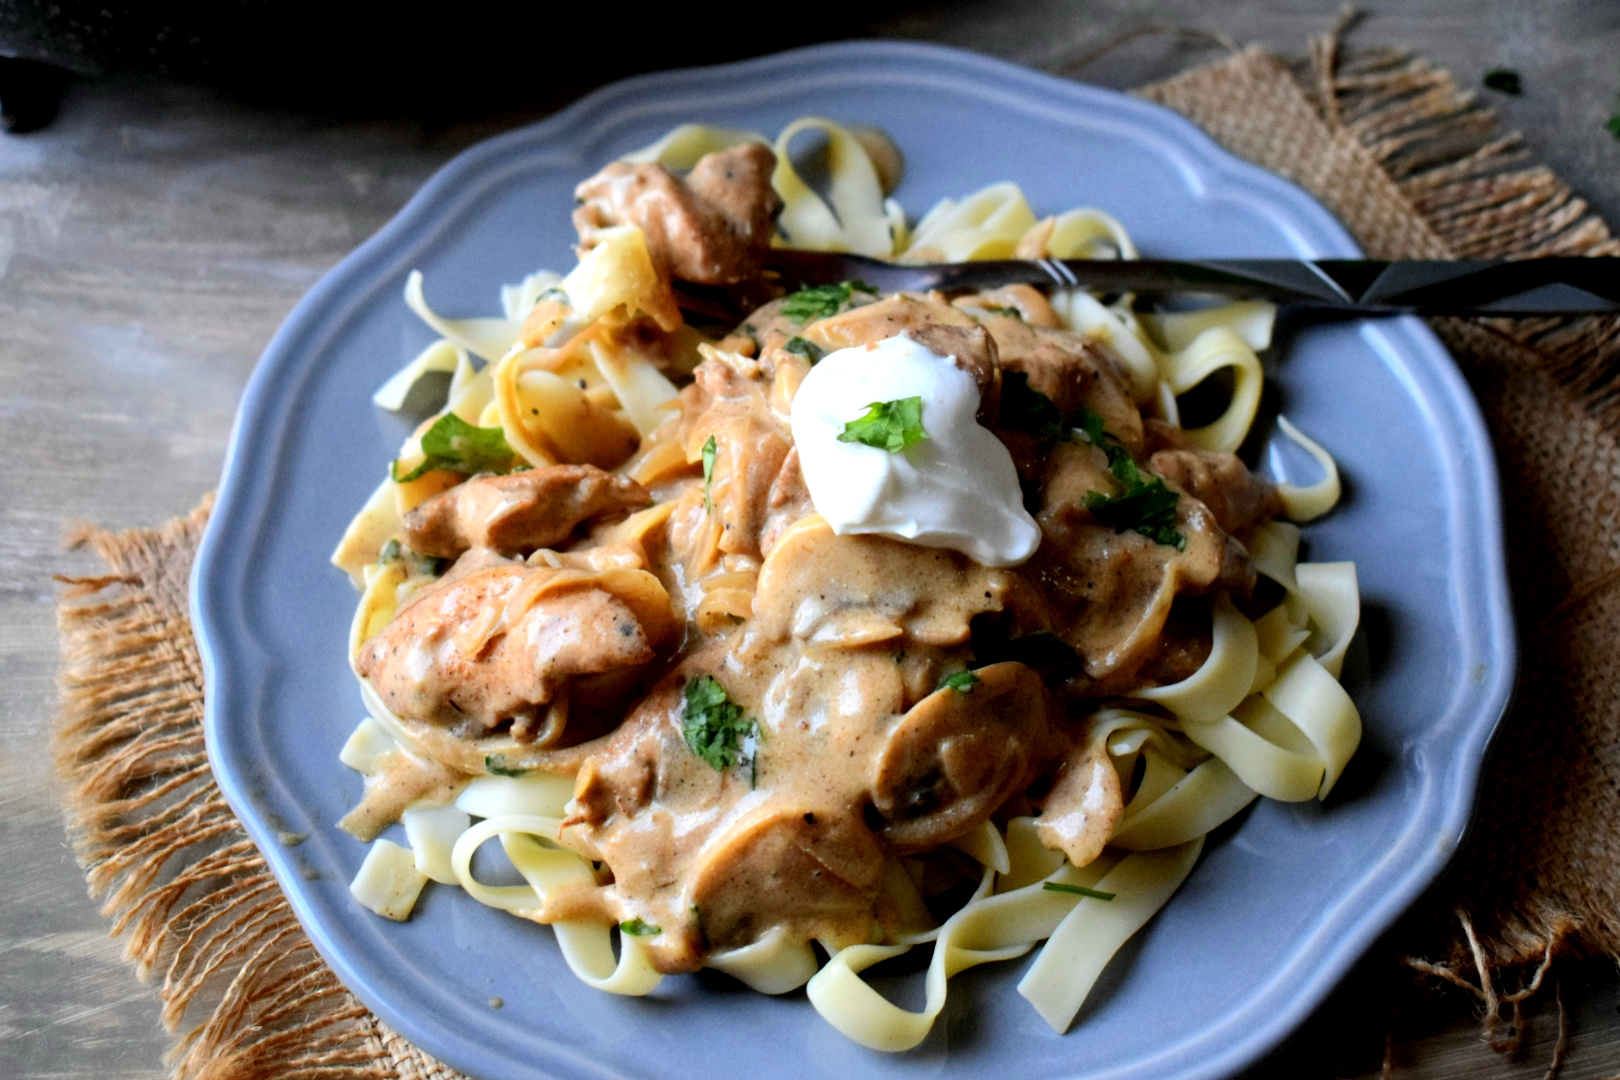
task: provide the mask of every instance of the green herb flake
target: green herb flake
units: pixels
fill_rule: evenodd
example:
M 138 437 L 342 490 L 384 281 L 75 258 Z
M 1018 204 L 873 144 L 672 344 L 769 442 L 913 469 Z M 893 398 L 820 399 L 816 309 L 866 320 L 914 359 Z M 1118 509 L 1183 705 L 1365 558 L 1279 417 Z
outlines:
M 1027 373 L 1008 370 L 1003 373 L 998 424 L 1003 430 L 1027 432 L 1045 440 L 1062 440 L 1067 430 L 1056 405 L 1049 396 L 1029 386 Z
M 812 366 L 825 356 L 825 351 L 814 343 L 800 336 L 796 336 L 789 339 L 783 347 L 785 352 L 805 358 Z
M 401 557 L 401 545 L 397 539 L 391 538 L 381 546 L 377 560 L 380 565 L 397 560 Z
M 810 287 L 788 295 L 783 300 L 779 311 L 797 325 L 801 325 L 834 315 L 852 298 L 853 293 L 857 291 L 875 295 L 878 289 L 857 280 L 837 284 Z
M 660 927 L 648 923 L 637 917 L 621 922 L 619 926 L 621 932 L 628 935 L 638 937 L 653 936 L 662 932 Z
M 951 689 L 963 694 L 971 694 L 980 681 L 979 677 L 971 671 L 963 670 L 946 676 L 939 682 L 939 689 Z
M 1049 891 L 1070 894 L 1103 901 L 1113 901 L 1118 894 L 1091 889 L 1086 887 L 1053 882 L 1044 882 L 1043 887 L 1044 891 Z
M 469 475 L 487 472 L 503 472 L 513 465 L 514 454 L 500 427 L 484 428 L 470 424 L 455 414 L 447 412 L 436 421 L 422 437 L 421 444 L 425 457 L 422 463 L 405 475 L 399 475 L 399 464 L 397 460 L 392 465 L 393 479 L 399 483 L 410 482 L 431 471 L 443 469 Z
M 528 769 L 508 765 L 505 755 L 501 753 L 495 753 L 484 756 L 485 771 L 492 775 L 508 777 L 521 777 L 528 773 Z
M 712 675 L 704 674 L 690 679 L 685 686 L 682 718 L 684 739 L 694 754 L 717 771 L 726 771 L 740 758 L 744 741 L 758 734 L 754 721 L 744 718 L 742 706 L 731 702 L 724 688 Z
M 844 429 L 838 436 L 838 441 L 863 444 L 894 453 L 901 452 L 928 437 L 921 423 L 922 400 L 920 395 L 886 402 L 873 402 L 866 406 L 867 412 L 862 416 L 845 424 Z
M 1620 111 L 1617 111 L 1606 123 L 1605 127 L 1616 139 L 1620 139 Z
M 1176 527 L 1176 510 L 1180 495 L 1167 488 L 1159 476 L 1147 482 L 1126 447 L 1114 436 L 1105 430 L 1102 418 L 1090 409 L 1083 409 L 1078 416 L 1078 425 L 1088 441 L 1103 449 L 1108 458 L 1110 470 L 1125 490 L 1116 497 L 1093 491 L 1086 494 L 1084 503 L 1098 523 L 1115 529 L 1116 533 L 1134 531 L 1158 543 L 1185 551 L 1186 538 Z
M 1513 96 L 1518 96 L 1522 94 L 1522 82 L 1519 73 L 1510 69 L 1498 68 L 1487 73 L 1483 79 L 1484 86 L 1492 90 Z
M 704 444 L 701 451 L 704 483 L 704 493 L 706 513 L 712 511 L 711 489 L 714 467 L 718 450 L 715 437 L 711 434 Z

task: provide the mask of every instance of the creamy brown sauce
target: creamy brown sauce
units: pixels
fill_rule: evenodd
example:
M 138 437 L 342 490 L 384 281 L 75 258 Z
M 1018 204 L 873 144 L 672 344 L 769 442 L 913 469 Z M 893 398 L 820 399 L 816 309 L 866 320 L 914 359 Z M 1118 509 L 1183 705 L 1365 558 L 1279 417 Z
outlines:
M 472 773 L 495 747 L 508 766 L 547 768 L 577 777 L 568 841 L 603 864 L 605 882 L 552 896 L 544 918 L 641 919 L 662 931 L 646 941 L 660 970 L 693 970 L 709 952 L 748 944 L 774 925 L 833 946 L 885 939 L 908 917 L 889 881 L 900 859 L 933 853 L 994 817 L 1042 810 L 1040 839 L 1081 865 L 1101 852 L 1129 793 L 1084 720 L 1100 699 L 1187 676 L 1209 651 L 1208 601 L 1219 592 L 1246 596 L 1256 579 L 1241 538 L 1279 511 L 1274 491 L 1234 457 L 1192 450 L 1171 429 L 1143 421 L 1120 366 L 1105 352 L 1063 329 L 1040 293 L 1017 287 L 948 302 L 942 296 L 854 297 L 842 312 L 801 327 L 769 303 L 698 367 L 675 412 L 614 475 L 573 466 L 468 482 L 432 499 L 407 522 L 406 542 L 461 559 L 441 583 L 417 594 L 361 652 L 357 667 L 406 726 L 413 750 Z M 981 418 L 1008 446 L 1044 538 L 1036 557 L 1014 569 L 988 569 L 957 553 L 874 536 L 837 536 L 814 512 L 793 448 L 787 410 L 810 361 L 784 348 L 796 336 L 827 350 L 881 340 L 903 331 L 958 361 L 981 386 Z M 679 181 L 650 166 L 613 166 L 584 187 L 582 234 L 619 220 L 641 223 L 666 270 L 690 280 L 739 281 L 755 271 L 757 147 Z M 1121 492 L 1102 448 L 997 427 L 1004 375 L 1019 372 L 1064 415 L 1090 408 L 1142 469 L 1180 493 L 1174 514 L 1183 549 L 1097 522 L 1085 496 Z M 759 732 L 720 770 L 695 753 L 685 731 L 687 681 L 711 675 Z M 941 688 L 941 678 L 973 668 L 977 683 Z M 705 485 L 700 462 L 708 439 L 715 445 L 712 479 Z M 952 880 L 950 857 L 925 872 Z M 754 184 L 755 205 L 727 202 Z

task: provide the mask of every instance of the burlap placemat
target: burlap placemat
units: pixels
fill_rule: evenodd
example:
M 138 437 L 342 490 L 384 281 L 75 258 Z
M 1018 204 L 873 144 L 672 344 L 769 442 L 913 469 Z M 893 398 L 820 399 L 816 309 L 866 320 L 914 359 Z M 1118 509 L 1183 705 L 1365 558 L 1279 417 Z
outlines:
M 179 1078 L 349 1078 L 458 1080 L 460 1075 L 419 1052 L 360 1005 L 320 960 L 212 778 L 203 747 L 201 669 L 188 617 L 186 576 L 211 503 L 157 530 L 78 533 L 109 565 L 106 577 L 70 580 L 60 602 L 62 713 L 55 736 L 70 830 L 88 879 L 141 977 L 158 980 L 164 1022 L 178 1036 L 170 1063 Z M 1562 945 L 1620 957 L 1620 694 L 1608 668 L 1620 639 L 1620 451 L 1616 445 L 1616 320 L 1435 323 L 1471 381 L 1496 441 L 1503 478 L 1510 566 L 1524 645 L 1519 695 L 1486 774 L 1476 829 L 1450 875 L 1450 894 L 1468 901 L 1432 930 L 1420 968 L 1468 987 L 1485 1001 L 1487 1032 L 1505 1047 L 1513 1038 L 1496 1028 L 1504 1005 L 1515 1010 Z M 1607 227 L 1549 171 L 1528 163 L 1522 145 L 1443 72 L 1391 50 L 1339 62 L 1336 38 L 1327 37 L 1297 66 L 1252 49 L 1140 92 L 1190 118 L 1230 150 L 1309 189 L 1337 215 L 1372 256 L 1429 258 L 1615 253 Z M 1515 994 L 1496 989 L 1516 965 L 1526 980 Z

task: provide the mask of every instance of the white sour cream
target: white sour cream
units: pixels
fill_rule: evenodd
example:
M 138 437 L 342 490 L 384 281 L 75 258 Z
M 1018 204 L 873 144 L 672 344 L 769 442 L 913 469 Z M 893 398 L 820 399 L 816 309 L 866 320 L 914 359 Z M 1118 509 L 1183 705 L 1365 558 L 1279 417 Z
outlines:
M 955 549 L 988 566 L 1005 567 L 1021 564 L 1037 550 L 1041 536 L 1038 525 L 1024 509 L 1019 481 L 1011 456 L 999 439 L 975 419 L 981 396 L 972 377 L 947 358 L 902 334 L 871 345 L 847 348 L 827 354 L 805 377 L 792 401 L 791 422 L 801 470 L 815 507 L 837 534 L 879 534 L 925 546 Z M 921 423 L 928 437 L 897 453 L 862 444 L 838 441 L 846 423 L 865 415 L 869 403 L 921 397 Z

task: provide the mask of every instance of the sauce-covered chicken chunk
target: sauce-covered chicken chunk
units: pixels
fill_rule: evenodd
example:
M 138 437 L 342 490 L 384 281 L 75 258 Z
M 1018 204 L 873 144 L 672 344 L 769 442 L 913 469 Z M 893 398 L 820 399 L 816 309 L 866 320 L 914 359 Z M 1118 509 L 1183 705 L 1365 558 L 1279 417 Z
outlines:
M 431 498 L 408 513 L 404 520 L 405 544 L 421 555 L 454 559 L 472 548 L 484 548 L 510 555 L 521 555 L 562 542 L 582 523 L 598 517 L 644 507 L 653 500 L 644 488 L 629 477 L 610 473 L 591 465 L 550 465 L 508 475 L 475 477 Z
M 581 241 L 581 251 L 591 248 L 597 231 L 625 223 L 640 227 L 655 266 L 674 279 L 703 284 L 732 285 L 758 275 L 761 257 L 767 249 L 781 202 L 769 184 L 776 157 L 768 147 L 749 143 L 703 157 L 683 180 L 659 164 L 614 163 L 580 185 L 575 194 L 581 204 L 573 216 Z

